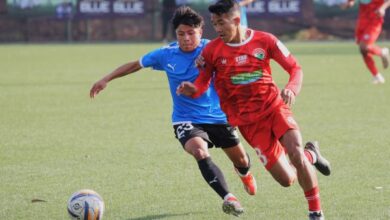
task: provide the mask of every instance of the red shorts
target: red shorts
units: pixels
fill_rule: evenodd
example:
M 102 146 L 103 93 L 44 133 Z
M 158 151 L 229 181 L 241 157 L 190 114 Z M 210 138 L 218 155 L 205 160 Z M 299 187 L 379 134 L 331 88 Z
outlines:
M 280 137 L 284 135 L 288 130 L 293 129 L 299 130 L 299 128 L 297 124 L 293 118 L 291 111 L 287 105 L 284 104 L 278 107 L 267 116 L 254 123 L 238 127 L 242 135 L 246 140 L 255 150 L 260 160 L 263 164 L 267 170 L 271 169 L 277 161 L 282 153 L 285 153 L 284 147 L 279 142 Z
M 383 19 L 375 19 L 371 20 L 363 19 L 359 19 L 357 23 L 357 26 L 355 31 L 355 35 L 356 43 L 364 42 L 367 44 L 374 44 L 375 42 L 378 38 L 381 32 L 383 23 Z

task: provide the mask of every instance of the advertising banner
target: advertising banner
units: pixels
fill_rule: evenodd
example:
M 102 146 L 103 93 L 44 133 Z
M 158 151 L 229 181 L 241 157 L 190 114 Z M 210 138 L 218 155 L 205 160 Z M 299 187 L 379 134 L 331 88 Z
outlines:
M 73 16 L 82 17 L 127 16 L 144 16 L 151 8 L 155 9 L 158 8 L 159 1 L 153 0 L 7 0 L 7 7 L 8 13 L 15 15 L 30 16 L 56 16 L 60 18 Z M 247 10 L 248 16 L 263 17 L 275 17 L 300 16 L 302 11 L 301 0 L 256 0 L 247 6 Z M 206 11 L 209 5 L 215 1 L 205 0 L 177 0 L 177 4 L 181 5 L 185 4 L 195 8 L 197 10 Z
M 55 16 L 59 18 L 71 16 L 74 11 L 74 8 L 76 4 L 76 0 L 7 0 L 7 10 L 9 14 L 16 16 L 30 17 L 33 16 Z
M 257 0 L 247 6 L 247 10 L 248 16 L 265 17 L 263 18 L 272 17 L 297 17 L 302 15 L 302 7 L 301 0 Z
M 296 17 L 302 15 L 302 0 L 256 0 L 246 6 L 247 10 L 248 16 L 253 17 L 251 16 L 258 17 L 266 18 L 285 17 Z M 216 1 L 204 0 L 186 0 L 187 5 L 189 5 L 197 10 L 201 10 L 206 11 L 209 5 Z M 175 1 L 179 3 L 179 0 Z
M 91 17 L 108 16 L 141 16 L 145 14 L 148 1 L 138 0 L 77 0 L 77 16 L 86 17 L 93 16 Z

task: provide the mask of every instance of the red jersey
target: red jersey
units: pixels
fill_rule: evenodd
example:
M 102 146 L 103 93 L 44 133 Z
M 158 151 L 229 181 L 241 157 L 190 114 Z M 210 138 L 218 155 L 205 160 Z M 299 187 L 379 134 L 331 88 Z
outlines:
M 242 44 L 229 44 L 225 43 L 219 38 L 213 40 L 207 44 L 202 53 L 205 63 L 205 67 L 201 69 L 198 77 L 194 83 L 198 90 L 192 97 L 196 97 L 203 93 L 208 87 L 214 74 L 214 81 L 216 90 L 220 98 L 221 106 L 222 110 L 226 113 L 230 124 L 234 126 L 243 125 L 252 123 L 258 119 L 265 117 L 273 110 L 283 104 L 279 90 L 272 78 L 270 64 L 270 60 L 273 59 L 277 62 L 290 74 L 290 78 L 286 88 L 290 89 L 297 95 L 301 87 L 302 80 L 301 69 L 295 58 L 290 53 L 286 47 L 272 34 L 248 29 L 249 36 Z
M 383 3 L 384 5 L 384 0 L 360 0 L 359 3 L 359 18 L 357 19 L 365 21 L 379 20 L 383 21 L 384 18 L 379 16 L 375 13 L 381 6 Z

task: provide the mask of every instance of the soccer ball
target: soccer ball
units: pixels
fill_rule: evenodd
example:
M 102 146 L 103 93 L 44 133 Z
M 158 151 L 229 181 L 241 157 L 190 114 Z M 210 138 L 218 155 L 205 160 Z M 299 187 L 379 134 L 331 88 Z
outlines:
M 103 218 L 104 207 L 104 203 L 102 198 L 99 194 L 92 190 L 87 189 L 83 189 L 72 194 L 68 201 L 67 208 L 69 215 L 72 220 L 85 220 L 89 219 L 100 220 Z

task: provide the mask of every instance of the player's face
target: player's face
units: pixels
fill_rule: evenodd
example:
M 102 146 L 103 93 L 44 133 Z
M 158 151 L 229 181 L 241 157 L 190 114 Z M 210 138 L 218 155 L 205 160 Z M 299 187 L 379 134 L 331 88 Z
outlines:
M 176 35 L 180 48 L 185 52 L 190 52 L 196 49 L 200 43 L 202 32 L 202 28 L 200 27 L 197 28 L 182 24 L 181 24 L 177 27 L 176 31 Z
M 214 28 L 214 29 L 222 40 L 227 43 L 234 43 L 234 41 L 238 33 L 238 31 L 239 19 L 233 17 L 226 14 L 216 15 L 218 14 L 211 14 L 211 21 Z

